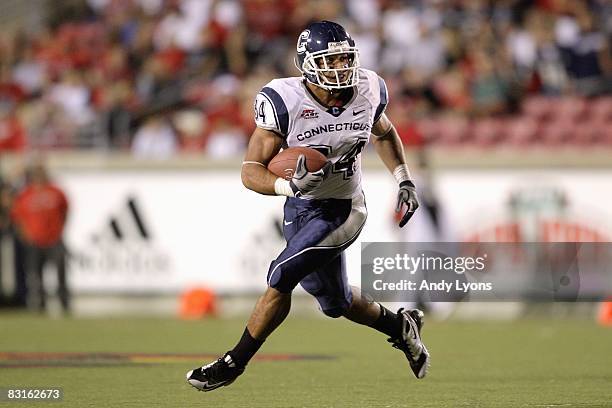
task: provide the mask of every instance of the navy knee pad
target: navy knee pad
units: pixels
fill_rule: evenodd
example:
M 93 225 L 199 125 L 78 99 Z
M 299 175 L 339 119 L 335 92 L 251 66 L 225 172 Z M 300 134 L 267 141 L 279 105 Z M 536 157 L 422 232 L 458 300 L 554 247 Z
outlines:
M 284 269 L 283 266 L 276 268 L 274 274 L 270 273 L 274 270 L 275 262 L 272 262 L 269 270 L 268 277 L 268 286 L 272 287 L 282 293 L 291 293 L 297 284 L 295 276 L 291 270 Z
M 345 308 L 338 307 L 336 308 L 326 309 L 321 311 L 327 316 L 333 318 L 338 318 L 343 316 L 345 311 L 348 310 Z
M 332 302 L 324 302 L 321 298 L 317 298 L 321 306 L 326 304 L 324 303 L 334 303 L 333 305 L 329 305 L 324 308 L 322 306 L 321 311 L 327 316 L 333 318 L 338 318 L 344 316 L 345 312 L 350 308 L 350 302 L 346 301 L 339 301 L 336 299 Z

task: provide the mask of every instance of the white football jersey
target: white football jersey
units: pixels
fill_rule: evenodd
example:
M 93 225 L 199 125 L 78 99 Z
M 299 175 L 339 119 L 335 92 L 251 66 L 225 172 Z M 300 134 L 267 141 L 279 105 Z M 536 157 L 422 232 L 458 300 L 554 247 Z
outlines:
M 274 79 L 263 88 L 255 99 L 255 122 L 258 127 L 275 132 L 284 139 L 283 148 L 301 146 L 314 148 L 324 154 L 333 164 L 329 176 L 314 190 L 301 198 L 310 199 L 339 198 L 340 199 L 353 198 L 361 193 L 361 152 L 369 141 L 373 124 L 381 117 L 388 103 L 388 96 L 385 82 L 375 72 L 359 68 L 359 80 L 351 100 L 343 106 L 329 108 L 321 105 L 307 88 L 302 77 Z

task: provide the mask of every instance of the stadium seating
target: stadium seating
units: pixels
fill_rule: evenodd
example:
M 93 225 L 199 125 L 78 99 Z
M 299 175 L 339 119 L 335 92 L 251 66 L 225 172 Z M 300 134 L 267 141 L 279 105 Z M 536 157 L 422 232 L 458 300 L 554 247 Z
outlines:
M 447 146 L 457 146 L 465 144 L 480 147 L 502 146 L 515 147 L 543 146 L 550 147 L 569 145 L 583 146 L 612 145 L 612 97 L 601 97 L 590 100 L 578 97 L 570 97 L 554 98 L 542 96 L 533 96 L 525 99 L 519 114 L 500 117 L 489 117 L 470 119 L 460 116 L 432 116 L 418 120 L 416 124 L 418 129 L 429 143 Z

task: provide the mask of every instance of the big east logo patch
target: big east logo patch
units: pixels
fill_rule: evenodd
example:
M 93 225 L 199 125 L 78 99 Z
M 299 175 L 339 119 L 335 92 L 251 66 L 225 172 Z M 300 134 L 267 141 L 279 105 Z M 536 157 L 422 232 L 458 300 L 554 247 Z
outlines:
M 314 109 L 304 109 L 301 114 L 300 117 L 306 119 L 318 118 L 319 115 L 318 114 Z

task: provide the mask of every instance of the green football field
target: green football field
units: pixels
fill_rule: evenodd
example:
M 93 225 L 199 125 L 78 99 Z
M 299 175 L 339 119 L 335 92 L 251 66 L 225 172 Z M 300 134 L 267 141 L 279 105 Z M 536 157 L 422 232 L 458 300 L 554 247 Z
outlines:
M 184 375 L 187 370 L 208 361 L 207 355 L 221 353 L 234 343 L 243 330 L 243 320 L 184 321 L 155 319 L 50 319 L 24 315 L 0 314 L 0 387 L 63 387 L 64 401 L 51 403 L 0 403 L 0 406 L 119 407 L 612 407 L 612 328 L 602 328 L 587 320 L 531 320 L 516 322 L 426 322 L 423 335 L 432 356 L 432 367 L 426 380 L 415 380 L 402 354 L 388 345 L 383 335 L 342 320 L 290 317 L 261 349 L 261 359 L 252 362 L 245 373 L 233 385 L 208 393 L 197 392 L 185 382 Z

